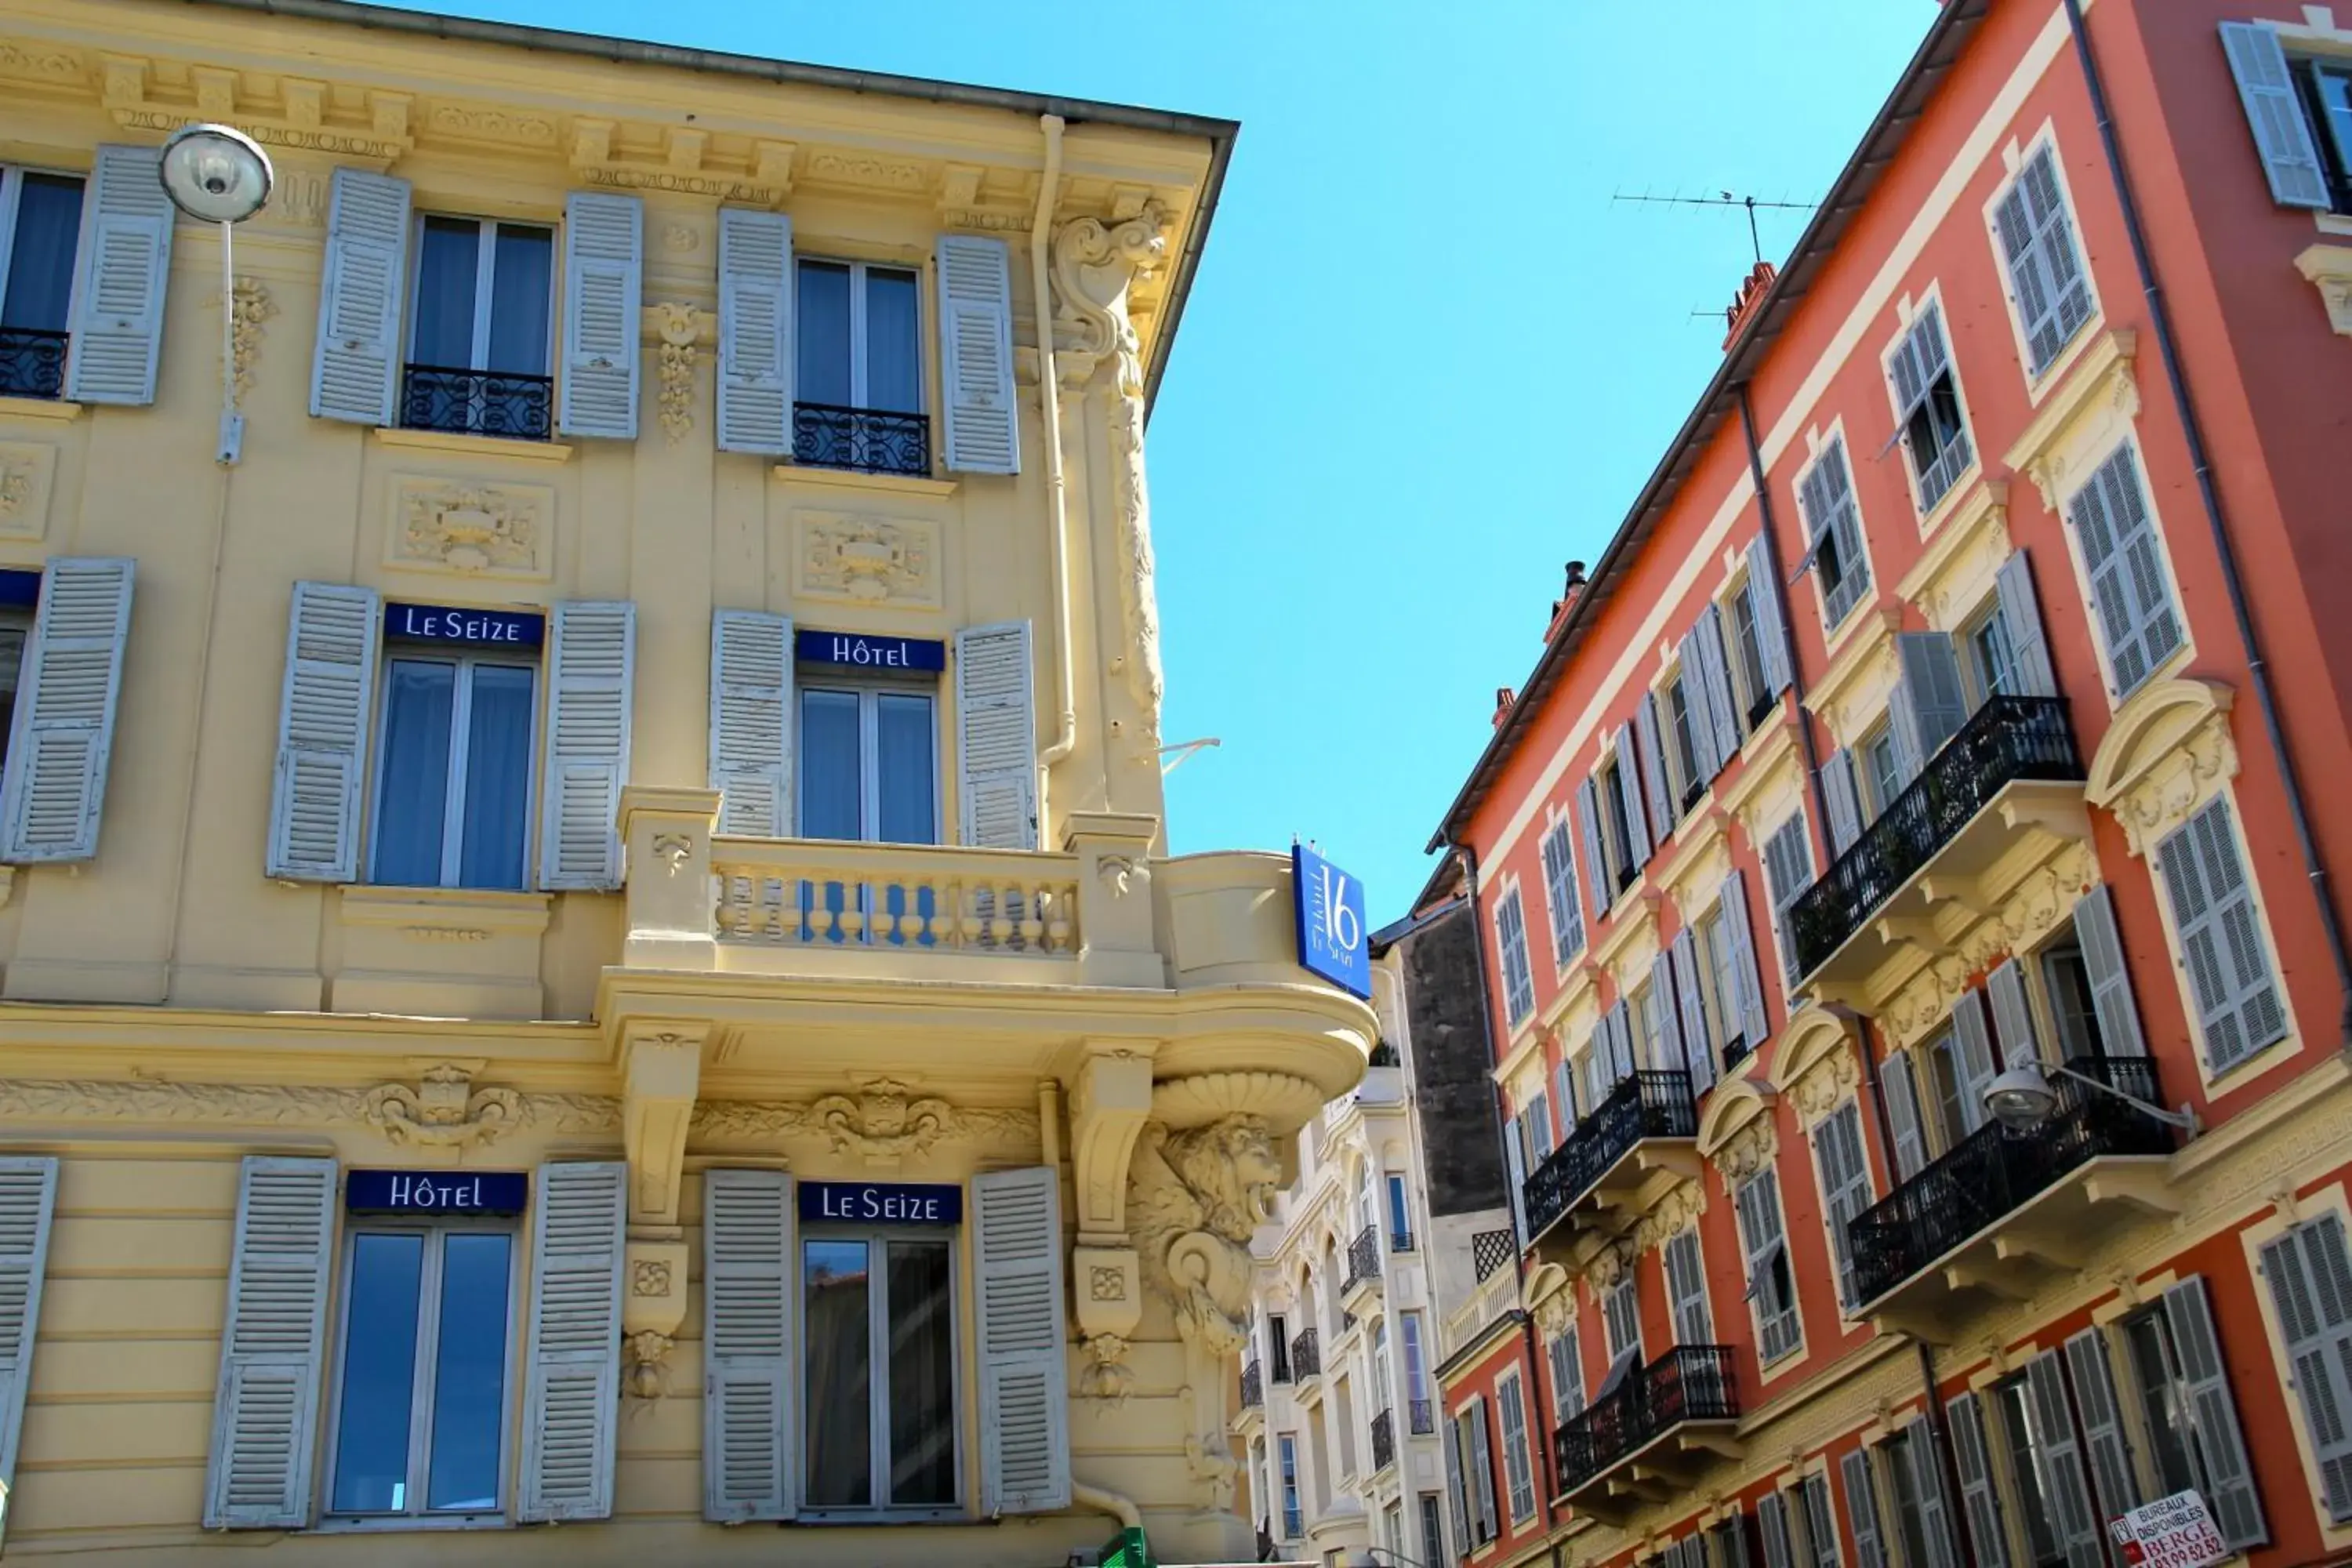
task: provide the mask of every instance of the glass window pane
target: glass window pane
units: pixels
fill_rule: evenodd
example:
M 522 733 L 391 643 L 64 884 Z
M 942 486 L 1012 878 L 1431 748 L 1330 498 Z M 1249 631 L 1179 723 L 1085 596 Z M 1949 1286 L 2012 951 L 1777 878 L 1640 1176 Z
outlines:
M 873 409 L 911 413 L 921 409 L 919 297 L 916 275 L 908 271 L 879 268 L 867 269 L 866 295 L 866 389 L 865 405 Z
M 393 659 L 386 682 L 384 742 L 379 768 L 373 881 L 394 886 L 439 886 L 442 882 L 442 843 L 447 797 L 456 667 L 444 661 Z
M 0 325 L 45 331 L 65 331 L 84 188 L 78 178 L 28 173 L 23 175 L 15 237 L 4 302 L 0 302 Z
M 499 1507 L 511 1238 L 506 1235 L 456 1233 L 443 1238 L 440 1308 L 436 1336 L 427 1509 L 487 1512 Z
M 471 366 L 481 226 L 477 221 L 430 216 L 423 222 L 417 265 L 417 294 L 409 358 L 411 363 L 461 368 Z
M 553 237 L 551 230 L 536 227 L 500 224 L 496 232 L 488 363 L 483 368 L 531 375 L 550 374 L 549 339 Z
M 954 1502 L 956 1490 L 950 1254 L 946 1241 L 894 1242 L 888 1246 L 888 1371 L 890 1410 L 890 1477 L 888 1502 L 896 1506 L 945 1505 Z
M 861 760 L 857 693 L 805 688 L 801 694 L 801 742 L 798 763 L 801 793 L 799 827 L 802 837 L 855 839 L 861 837 Z
M 804 261 L 798 265 L 795 321 L 797 371 L 794 395 L 799 402 L 851 405 L 850 270 L 845 264 Z
M 2000 1422 L 2013 1489 L 2026 1523 L 2033 1559 L 2038 1564 L 2063 1560 L 2064 1553 L 2053 1529 L 2050 1505 L 2042 1491 L 2032 1446 L 2025 1405 L 2022 1378 L 2000 1385 L 1998 1392 Z
M 341 1514 L 404 1511 L 409 1503 L 406 1488 L 424 1239 L 419 1234 L 362 1234 L 354 1237 L 342 1373 L 342 1384 L 331 1510 Z
M 867 1242 L 849 1240 L 810 1240 L 803 1245 L 805 1366 L 804 1503 L 811 1508 L 869 1506 L 874 1500 L 871 1481 L 870 1340 L 868 1304 Z
M 472 668 L 458 885 L 465 888 L 522 889 L 532 749 L 532 670 L 520 667 L 482 665 Z
M 2151 1314 L 2127 1322 L 2125 1331 L 2161 1483 L 2160 1491 L 2167 1496 L 2200 1485 L 2189 1451 L 2185 1414 L 2178 1401 L 2163 1323 Z
M 877 698 L 877 765 L 880 813 L 878 837 L 887 843 L 934 844 L 937 838 L 935 730 L 932 699 L 923 695 L 884 693 Z

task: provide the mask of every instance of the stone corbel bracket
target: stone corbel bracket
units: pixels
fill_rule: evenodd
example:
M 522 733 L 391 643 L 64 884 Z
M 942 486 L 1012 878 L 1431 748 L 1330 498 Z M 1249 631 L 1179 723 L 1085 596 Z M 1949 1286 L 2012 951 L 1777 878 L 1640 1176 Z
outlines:
M 641 190 L 709 197 L 741 205 L 779 207 L 793 191 L 797 147 L 793 142 L 754 139 L 740 166 L 713 166 L 708 162 L 708 137 L 701 132 L 681 127 L 667 128 L 662 134 L 664 155 L 659 162 L 629 158 L 614 152 L 617 126 L 613 121 L 583 118 L 573 121 L 567 159 L 586 185 L 610 189 Z
M 101 58 L 100 92 L 103 108 L 124 129 L 163 132 L 203 121 L 227 121 L 265 145 L 328 153 L 342 161 L 383 169 L 415 149 L 410 116 L 415 99 L 407 93 L 368 89 L 362 94 L 366 122 L 328 122 L 323 84 L 289 79 L 282 83 L 278 112 L 258 115 L 250 104 L 238 105 L 243 83 L 238 71 L 215 68 L 192 67 L 187 76 L 194 90 L 194 102 L 149 98 L 155 72 L 152 60 L 139 57 L 109 54 Z
M 661 1022 L 635 1024 L 628 1029 L 623 1054 L 624 1084 L 623 1134 L 629 1172 L 629 1217 L 631 1227 L 669 1231 L 677 1226 L 684 1152 L 698 1095 L 700 1063 L 708 1026 L 698 1024 Z
M 1131 1383 L 1125 1352 L 1141 1320 L 1143 1300 L 1139 1256 L 1127 1230 L 1128 1194 L 1133 1151 L 1152 1108 L 1152 1064 L 1150 1057 L 1127 1048 L 1089 1047 L 1069 1082 L 1070 1146 L 1079 1237 L 1072 1257 L 1076 1317 L 1090 1361 L 1082 1378 L 1083 1390 L 1095 1398 L 1123 1399 Z

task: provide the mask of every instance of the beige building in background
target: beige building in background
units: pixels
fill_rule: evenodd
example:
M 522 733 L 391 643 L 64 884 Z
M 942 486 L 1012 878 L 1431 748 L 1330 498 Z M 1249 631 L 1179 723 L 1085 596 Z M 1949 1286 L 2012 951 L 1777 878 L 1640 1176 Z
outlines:
M 268 1542 L 273 1561 L 404 1560 L 429 1530 L 436 1561 L 1059 1563 L 1137 1524 L 1166 1562 L 1244 1558 L 1221 1368 L 1244 1332 L 1255 1226 L 1268 1214 L 1292 1133 L 1364 1074 L 1373 1013 L 1296 967 L 1289 860 L 1271 854 L 1165 855 L 1157 638 L 1141 434 L 1232 143 L 1226 122 L 310 1 L 10 0 L 0 5 L 0 679 L 13 714 L 0 785 L 0 1456 L 9 1557 L 180 1563 Z M 245 424 L 240 461 L 216 464 L 224 331 L 218 232 L 175 216 L 157 184 L 156 146 L 192 121 L 237 126 L 276 162 L 270 203 L 236 233 L 229 341 Z

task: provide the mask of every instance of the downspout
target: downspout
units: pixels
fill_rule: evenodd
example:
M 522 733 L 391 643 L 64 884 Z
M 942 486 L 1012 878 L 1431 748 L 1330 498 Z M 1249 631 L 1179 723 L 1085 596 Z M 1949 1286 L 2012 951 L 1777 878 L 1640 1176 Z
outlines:
M 2340 1044 L 2352 1050 L 2352 960 L 2333 900 L 2328 874 L 2310 826 L 2302 784 L 2276 708 L 2267 665 L 2251 614 L 2230 532 L 2210 468 L 2205 438 L 2190 396 L 2162 287 L 2158 278 L 2126 167 L 2109 104 L 2079 0 L 2063 0 L 2158 350 L 2177 408 L 2240 639 L 2247 653 L 2249 677 L 2270 744 L 2278 761 L 2288 808 L 2343 999 L 2339 1017 Z
M 1045 450 L 1048 488 L 1053 605 L 1057 637 L 1058 716 L 1055 740 L 1038 756 L 1041 776 L 1039 823 L 1047 821 L 1045 803 L 1052 768 L 1071 754 L 1076 744 L 1075 656 L 1069 579 L 1066 490 L 1053 322 L 1050 263 L 1051 225 L 1062 172 L 1064 119 L 1048 112 L 1038 120 L 1045 137 L 1045 160 L 1032 230 L 1031 247 Z
M 1138 1504 L 1125 1495 L 1097 1487 L 1073 1478 L 1071 1485 L 1073 1500 L 1076 1505 L 1112 1515 L 1123 1529 L 1142 1530 L 1143 1522 Z

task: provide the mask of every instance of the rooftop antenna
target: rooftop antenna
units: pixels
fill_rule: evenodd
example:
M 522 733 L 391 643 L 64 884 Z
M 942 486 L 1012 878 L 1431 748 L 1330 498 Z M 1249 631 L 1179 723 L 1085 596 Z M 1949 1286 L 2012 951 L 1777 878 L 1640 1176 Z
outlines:
M 1612 194 L 1612 202 L 1745 209 L 1750 232 L 1754 261 L 1764 261 L 1756 214 L 1759 209 L 1815 211 L 1819 203 L 1762 199 L 1751 195 L 1740 195 L 1728 191 L 1718 191 L 1715 195 L 1687 196 L 1678 195 L 1661 196 L 1646 192 L 1635 195 L 1620 192 Z

